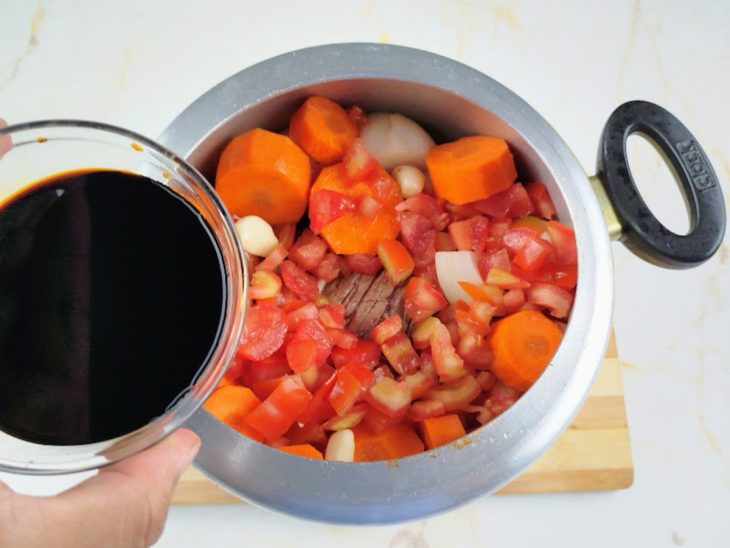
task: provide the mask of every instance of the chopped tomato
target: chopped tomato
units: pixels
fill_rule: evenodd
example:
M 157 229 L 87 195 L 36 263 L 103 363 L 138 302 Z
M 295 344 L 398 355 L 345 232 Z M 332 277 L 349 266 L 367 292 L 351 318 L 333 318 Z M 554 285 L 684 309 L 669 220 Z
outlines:
M 447 227 L 449 216 L 444 210 L 436 199 L 429 195 L 424 193 L 419 193 L 406 199 L 395 207 L 396 211 L 401 212 L 409 212 L 414 213 L 430 221 L 431 228 L 440 231 Z
M 336 254 L 328 252 L 313 271 L 318 279 L 328 283 L 336 279 L 340 274 L 342 269 L 341 266 L 341 259 Z
M 305 229 L 289 251 L 288 258 L 296 263 L 301 269 L 310 271 L 314 270 L 324 258 L 327 251 L 327 244 L 310 230 Z
M 352 105 L 346 109 L 348 116 L 355 124 L 355 125 L 358 128 L 358 134 L 367 123 L 367 117 L 365 113 L 362 108 L 356 105 Z
M 294 422 L 302 413 L 312 399 L 312 394 L 293 377 L 286 377 L 264 401 L 246 416 L 245 423 L 259 432 L 269 441 L 276 439 L 284 435 Z
M 362 388 L 358 379 L 346 368 L 341 368 L 335 373 L 336 379 L 333 387 L 329 394 L 329 401 L 332 406 L 338 415 L 342 416 L 347 414 L 351 409 L 362 393 Z
M 449 232 L 437 232 L 435 236 L 436 251 L 453 251 L 457 249 L 453 239 Z
M 337 378 L 336 374 L 333 373 L 327 381 L 316 390 L 310 402 L 298 418 L 299 422 L 303 424 L 316 423 L 326 420 L 336 414 L 336 413 L 329 401 L 329 395 L 333 388 Z
M 280 266 L 281 276 L 286 287 L 294 294 L 303 299 L 310 301 L 314 301 L 320 293 L 317 284 L 316 279 L 299 268 L 296 264 L 286 259 Z
M 460 340 L 457 346 L 457 351 L 467 365 L 475 369 L 482 370 L 486 370 L 490 368 L 493 360 L 493 354 L 488 344 L 483 337 L 477 334 L 465 334 Z
M 408 386 L 411 391 L 411 397 L 415 399 L 419 398 L 425 394 L 436 382 L 436 377 L 428 372 L 422 370 L 403 377 L 402 380 Z
M 336 220 L 349 211 L 354 211 L 357 207 L 356 201 L 351 197 L 335 191 L 327 189 L 322 189 L 312 193 L 309 202 L 309 210 L 310 228 L 315 234 L 319 234 L 324 226 Z
M 257 304 L 250 307 L 246 314 L 242 337 L 237 351 L 237 355 L 250 360 L 261 360 L 270 356 L 282 346 L 287 332 L 287 326 L 284 315 L 276 306 Z
M 328 304 L 320 308 L 318 312 L 320 321 L 325 328 L 337 328 L 342 329 L 346 326 L 344 320 L 345 314 L 345 307 L 340 304 Z
M 397 285 L 411 275 L 413 272 L 415 264 L 413 259 L 403 244 L 396 240 L 383 240 L 378 244 L 377 253 L 388 275 L 388 278 L 393 285 Z
M 369 389 L 376 381 L 375 373 L 358 363 L 354 362 L 350 362 L 341 368 L 346 370 L 356 378 L 360 384 L 361 387 L 365 390 Z
M 352 428 L 358 425 L 363 420 L 369 409 L 368 405 L 363 403 L 352 407 L 347 413 L 341 416 L 337 415 L 324 422 L 322 425 L 323 430 L 336 431 Z
M 378 167 L 378 163 L 365 148 L 361 139 L 357 138 L 353 142 L 345 154 L 343 161 L 344 177 L 346 182 L 351 185 L 357 183 L 366 179 L 375 172 Z
M 539 182 L 534 182 L 526 184 L 525 188 L 535 211 L 540 217 L 547 220 L 555 218 L 556 214 L 555 208 L 545 185 Z
M 540 269 L 552 252 L 552 246 L 540 238 L 528 237 L 518 249 L 513 259 L 513 264 L 525 270 L 531 271 Z
M 374 255 L 357 254 L 355 255 L 349 255 L 345 256 L 345 260 L 350 269 L 354 272 L 362 274 L 375 276 L 381 269 L 382 265 L 380 258 Z
M 241 377 L 245 384 L 250 386 L 257 381 L 286 376 L 291 370 L 286 359 L 284 348 L 274 354 L 259 361 L 252 361 L 248 362 L 248 366 L 244 369 Z
M 571 228 L 557 221 L 549 221 L 547 224 L 547 229 L 550 239 L 553 244 L 558 263 L 565 265 L 577 265 L 577 257 L 576 244 L 574 232 Z
M 520 183 L 516 183 L 507 189 L 486 199 L 474 203 L 475 209 L 481 213 L 499 219 L 521 217 L 532 213 L 533 207 L 529 197 L 524 187 Z
M 469 250 L 477 252 L 481 252 L 485 249 L 489 232 L 489 220 L 481 215 L 477 215 L 465 220 L 453 222 L 449 225 L 448 230 L 455 245 L 458 250 Z
M 577 280 L 577 267 L 574 265 L 567 265 L 547 264 L 537 271 L 525 271 L 518 268 L 513 268 L 513 272 L 519 277 L 530 282 L 538 282 L 554 284 L 565 289 L 572 289 L 576 286 Z
M 457 354 L 452 342 L 450 334 L 447 328 L 439 321 L 434 327 L 430 340 L 432 358 L 437 372 L 441 381 L 449 381 L 464 375 L 465 372 L 463 359 Z
M 503 300 L 505 309 L 508 314 L 511 314 L 519 310 L 524 305 L 526 301 L 524 291 L 521 289 L 512 289 L 505 292 Z
M 251 384 L 251 388 L 257 397 L 261 400 L 265 400 L 278 386 L 287 376 L 285 375 L 278 377 L 265 379 L 254 382 Z
M 487 274 L 485 282 L 489 285 L 493 285 L 502 289 L 523 289 L 529 287 L 529 283 L 519 278 L 512 273 L 498 268 L 491 268 Z
M 357 336 L 345 329 L 326 328 L 327 332 L 335 346 L 342 349 L 353 349 L 357 344 L 358 340 Z
M 403 327 L 401 317 L 398 315 L 392 315 L 383 320 L 371 330 L 370 337 L 373 340 L 378 344 L 381 345 L 388 339 L 396 335 L 401 332 Z
M 397 381 L 388 377 L 384 377 L 371 387 L 366 394 L 366 399 L 371 406 L 386 415 L 393 417 L 403 414 L 406 410 L 411 401 L 411 395 L 410 390 L 406 383 Z
M 286 352 L 287 361 L 293 372 L 302 372 L 314 366 L 318 365 L 317 356 L 318 349 L 316 341 L 310 340 L 293 340 L 287 345 Z
M 354 348 L 350 349 L 345 349 L 335 348 L 332 352 L 332 360 L 336 368 L 341 367 L 350 362 L 356 362 L 371 370 L 375 368 L 379 362 L 381 354 L 380 346 L 375 342 L 367 340 L 358 340 Z
M 256 270 L 265 270 L 272 271 L 278 267 L 287 256 L 289 248 L 282 243 L 279 243 L 275 249 L 267 255 L 265 259 L 256 266 Z
M 289 329 L 293 331 L 298 327 L 299 323 L 305 320 L 317 320 L 319 317 L 319 310 L 315 304 L 308 301 L 307 303 L 295 308 L 286 314 L 286 321 Z
M 432 227 L 431 221 L 427 218 L 419 214 L 410 212 L 403 212 L 398 215 L 400 225 L 402 242 L 414 258 L 414 261 L 417 266 L 434 262 L 436 241 L 435 231 Z
M 333 346 L 332 340 L 327 332 L 318 320 L 305 320 L 299 323 L 293 338 L 289 344 L 301 341 L 307 341 L 315 343 L 315 362 L 317 365 L 323 362 L 331 353 Z
M 519 398 L 520 394 L 517 390 L 510 388 L 499 382 L 497 382 L 492 389 L 489 396 L 485 401 L 484 405 L 495 417 L 501 414 L 514 404 Z
M 420 277 L 412 276 L 408 283 L 404 295 L 404 310 L 406 315 L 414 321 L 420 321 L 436 313 L 446 307 L 448 303 L 442 293 L 426 280 Z
M 488 272 L 493 268 L 497 268 L 507 272 L 511 271 L 511 266 L 510 257 L 505 248 L 496 248 L 477 255 L 477 265 L 480 273 L 483 279 L 487 277 Z
M 417 370 L 420 364 L 419 356 L 414 349 L 409 338 L 405 333 L 399 332 L 382 343 L 381 348 L 383 354 L 396 372 L 400 374 L 406 374 Z
M 527 301 L 540 307 L 547 308 L 551 315 L 557 318 L 566 318 L 572 308 L 573 296 L 566 290 L 554 285 L 548 284 L 534 283 L 526 291 Z

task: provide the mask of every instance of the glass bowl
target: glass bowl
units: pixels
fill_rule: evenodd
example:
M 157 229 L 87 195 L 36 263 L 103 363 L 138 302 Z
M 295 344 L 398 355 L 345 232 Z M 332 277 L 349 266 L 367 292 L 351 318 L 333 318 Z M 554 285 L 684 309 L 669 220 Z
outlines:
M 220 335 L 206 363 L 202 363 L 196 377 L 190 380 L 190 385 L 163 414 L 139 429 L 115 438 L 91 444 L 61 446 L 35 444 L 0 432 L 0 470 L 7 472 L 39 474 L 70 473 L 101 467 L 137 453 L 158 442 L 184 423 L 202 404 L 218 383 L 233 357 L 243 327 L 248 281 L 246 264 L 236 234 L 232 219 L 210 185 L 198 171 L 174 153 L 149 139 L 124 129 L 96 122 L 69 120 L 49 120 L 32 122 L 0 128 L 0 203 L 37 181 L 62 172 L 89 169 L 109 169 L 143 175 L 164 185 L 188 202 L 208 222 L 219 249 L 225 273 L 226 298 Z M 194 288 L 196 281 L 191 278 L 190 285 Z

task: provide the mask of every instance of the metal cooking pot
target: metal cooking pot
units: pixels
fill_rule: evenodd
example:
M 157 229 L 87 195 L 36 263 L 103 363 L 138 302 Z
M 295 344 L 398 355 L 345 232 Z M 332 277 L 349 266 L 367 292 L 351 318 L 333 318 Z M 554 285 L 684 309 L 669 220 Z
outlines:
M 725 212 L 720 186 L 705 154 L 687 129 L 669 113 L 651 103 L 633 102 L 622 105 L 610 117 L 601 140 L 597 176 L 588 178 L 562 139 L 534 109 L 504 86 L 465 65 L 430 53 L 391 45 L 343 44 L 310 48 L 278 56 L 241 71 L 204 94 L 175 119 L 159 138 L 212 180 L 219 153 L 232 137 L 256 126 L 281 131 L 304 98 L 317 93 L 344 103 L 355 103 L 367 110 L 397 111 L 418 120 L 438 141 L 476 133 L 494 135 L 508 140 L 523 179 L 544 181 L 562 220 L 572 225 L 577 239 L 579 279 L 573 310 L 563 341 L 545 372 L 514 406 L 493 421 L 468 435 L 468 441 L 395 461 L 353 464 L 304 459 L 262 445 L 237 433 L 200 408 L 187 423 L 203 439 L 202 447 L 195 465 L 219 486 L 257 505 L 303 518 L 340 523 L 388 523 L 422 517 L 443 511 L 500 488 L 540 456 L 569 423 L 586 396 L 603 356 L 610 328 L 613 289 L 610 238 L 619 239 L 647 260 L 663 266 L 681 268 L 701 264 L 717 250 L 724 234 Z M 647 135 L 669 159 L 683 187 L 691 218 L 691 231 L 685 236 L 675 235 L 658 222 L 639 195 L 628 168 L 625 149 L 626 137 L 635 131 Z

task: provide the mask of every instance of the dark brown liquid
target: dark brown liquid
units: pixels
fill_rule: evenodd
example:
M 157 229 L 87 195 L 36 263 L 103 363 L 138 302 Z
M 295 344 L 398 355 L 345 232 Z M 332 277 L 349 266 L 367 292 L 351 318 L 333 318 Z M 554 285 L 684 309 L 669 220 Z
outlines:
M 142 176 L 112 171 L 65 173 L 38 183 L 0 206 L 0 430 L 32 442 L 60 445 L 84 444 L 109 439 L 135 430 L 161 414 L 188 387 L 218 340 L 226 297 L 222 261 L 208 225 L 189 204 L 162 185 Z

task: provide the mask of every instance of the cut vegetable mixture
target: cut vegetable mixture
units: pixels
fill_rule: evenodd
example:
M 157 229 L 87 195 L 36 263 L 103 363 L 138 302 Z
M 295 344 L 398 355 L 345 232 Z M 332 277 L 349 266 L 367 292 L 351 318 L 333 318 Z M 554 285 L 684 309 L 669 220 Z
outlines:
M 355 105 L 347 109 L 324 97 L 310 97 L 293 116 L 286 136 L 256 128 L 235 138 L 221 154 L 215 186 L 237 222 L 237 229 L 253 270 L 249 294 L 251 301 L 237 355 L 219 386 L 205 404 L 206 410 L 243 435 L 301 457 L 342 461 L 370 461 L 400 458 L 452 442 L 503 413 L 538 379 L 557 349 L 572 306 L 577 277 L 576 245 L 572 229 L 558 221 L 547 189 L 541 182 L 520 183 L 507 141 L 493 136 L 470 136 L 437 146 L 417 123 L 399 114 L 365 113 Z

